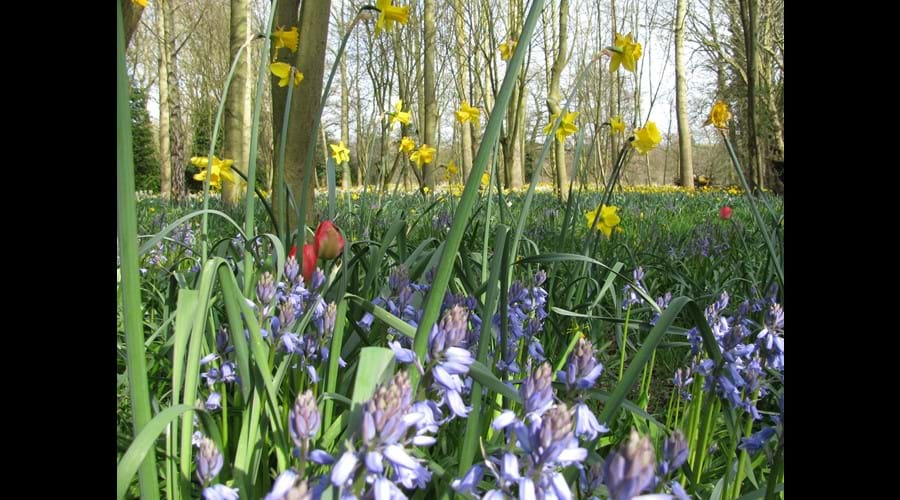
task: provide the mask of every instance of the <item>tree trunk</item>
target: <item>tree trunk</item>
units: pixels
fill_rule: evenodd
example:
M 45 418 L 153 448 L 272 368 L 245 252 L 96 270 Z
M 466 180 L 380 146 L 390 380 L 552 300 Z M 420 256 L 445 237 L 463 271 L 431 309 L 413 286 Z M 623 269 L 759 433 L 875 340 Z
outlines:
M 163 11 L 165 10 L 165 4 L 162 0 L 156 3 L 156 28 L 159 35 L 158 82 L 159 94 L 158 98 L 159 106 L 159 142 L 160 174 L 160 195 L 165 200 L 170 200 L 172 187 L 172 178 L 171 159 L 169 155 L 170 141 L 170 126 L 168 80 L 168 39 L 165 27 Z M 128 5 L 132 2 L 127 0 Z
M 438 114 L 436 96 L 434 63 L 435 51 L 435 0 L 424 0 L 424 113 L 424 143 L 434 147 L 435 142 Z M 434 172 L 437 162 L 423 165 L 423 173 L 424 185 L 433 190 L 435 185 Z
M 249 172 L 250 164 L 249 166 L 250 151 L 252 139 L 252 110 L 254 83 L 255 78 L 251 77 L 254 73 L 254 67 L 253 56 L 256 52 L 255 45 L 250 45 L 245 49 L 244 70 L 245 70 L 242 118 L 242 137 L 241 156 L 240 160 L 236 159 L 235 162 L 245 166 L 245 171 Z M 252 17 L 252 8 L 249 1 L 244 0 L 247 19 L 246 38 L 245 42 L 249 42 L 254 37 L 254 33 L 249 28 Z M 266 161 L 267 165 L 266 176 L 267 188 L 271 189 L 272 180 L 271 161 Z
M 244 94 L 247 90 L 245 83 L 247 79 L 246 65 L 239 63 L 235 70 L 226 99 L 224 111 L 224 146 L 222 154 L 223 159 L 228 158 L 234 160 L 233 168 L 238 169 L 246 174 L 249 170 L 243 159 L 243 128 Z M 229 42 L 231 62 L 236 58 L 242 45 L 246 42 L 248 26 L 247 12 L 249 0 L 230 0 L 230 35 Z M 242 194 L 240 190 L 241 180 L 237 175 L 234 182 L 222 180 L 222 194 L 223 200 L 227 205 L 232 207 L 236 206 Z
M 454 0 L 454 24 L 456 45 L 457 79 L 457 90 L 460 100 L 470 102 L 472 106 L 477 106 L 468 91 L 469 87 L 471 65 L 465 54 L 465 49 L 468 39 L 464 29 L 463 18 L 463 0 Z M 472 168 L 473 159 L 472 142 L 472 125 L 469 121 L 460 125 L 462 150 L 461 171 L 456 180 L 465 183 Z
M 687 0 L 677 0 L 677 11 L 675 25 L 676 88 L 676 101 L 679 142 L 679 152 L 680 174 L 682 186 L 689 191 L 694 189 L 694 178 L 692 158 L 692 146 L 691 131 L 688 113 L 687 90 L 687 83 L 685 71 L 684 50 L 684 43 L 685 21 L 687 6 Z
M 765 182 L 759 148 L 758 137 L 758 131 L 756 119 L 756 84 L 758 76 L 756 50 L 757 16 L 756 12 L 757 4 L 756 0 L 738 0 L 741 11 L 741 21 L 743 29 L 747 69 L 747 129 L 749 157 L 749 167 L 752 175 L 751 188 L 757 191 L 765 189 Z
M 566 62 L 567 46 L 567 30 L 568 0 L 560 0 L 559 15 L 558 50 L 551 71 L 550 86 L 548 94 L 547 105 L 551 114 L 563 114 L 560 105 L 561 96 L 560 89 L 560 77 Z M 555 147 L 556 169 L 556 181 L 559 199 L 563 202 L 567 201 L 569 178 L 566 165 L 565 150 L 565 141 L 560 141 L 556 140 Z
M 347 79 L 346 64 L 343 58 L 340 62 L 341 92 L 341 116 L 340 120 L 341 130 L 341 141 L 349 148 L 350 139 L 349 138 L 349 89 L 347 83 Z M 342 189 L 350 189 L 352 185 L 350 162 L 344 162 L 343 166 Z M 352 159 L 358 162 L 357 158 Z
M 185 157 L 184 138 L 180 91 L 178 85 L 177 62 L 175 53 L 176 47 L 176 38 L 174 12 L 174 6 L 175 0 L 160 0 L 164 17 L 167 65 L 169 114 L 170 118 L 169 129 L 170 145 L 169 152 L 171 160 L 172 178 L 172 195 L 175 201 L 181 202 L 186 195 L 185 176 Z
M 122 9 L 124 36 L 124 47 L 127 49 L 130 43 L 130 41 L 138 25 L 144 10 L 144 8 L 134 4 L 132 0 L 120 0 L 120 2 Z
M 290 119 L 288 127 L 284 161 L 285 171 L 285 184 L 291 189 L 296 203 L 301 203 L 303 188 L 304 169 L 309 148 L 316 148 L 319 135 L 312 130 L 318 116 L 323 87 L 324 65 L 331 0 L 307 1 L 303 2 L 298 21 L 295 17 L 300 0 L 287 0 L 278 4 L 275 26 L 284 26 L 288 29 L 299 24 L 299 50 L 293 64 L 304 76 L 300 86 L 294 90 L 290 107 Z M 288 87 L 277 87 L 278 77 L 272 77 L 273 109 L 273 130 L 276 137 L 280 136 Z M 306 194 L 306 223 L 314 224 L 318 217 L 314 212 L 315 182 L 315 157 L 313 157 L 308 188 Z M 293 210 L 289 210 L 287 227 L 290 234 L 301 225 L 289 215 Z M 299 242 L 303 243 L 305 239 L 304 233 L 300 231 Z M 278 60 L 291 61 L 283 55 Z M 282 54 L 288 53 L 287 49 L 281 49 Z

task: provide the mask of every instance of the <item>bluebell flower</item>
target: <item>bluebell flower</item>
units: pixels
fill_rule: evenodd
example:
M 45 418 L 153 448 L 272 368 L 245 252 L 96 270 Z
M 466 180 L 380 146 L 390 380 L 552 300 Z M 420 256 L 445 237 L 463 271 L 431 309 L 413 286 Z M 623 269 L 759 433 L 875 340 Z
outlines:
M 232 488 L 221 484 L 217 484 L 204 489 L 202 495 L 204 500 L 239 500 L 238 489 L 236 488 Z
M 750 436 L 741 438 L 741 444 L 738 445 L 738 449 L 745 450 L 748 454 L 753 455 L 759 452 L 765 445 L 776 433 L 775 427 L 766 427 Z
M 632 430 L 629 438 L 618 450 L 611 453 L 606 459 L 604 465 L 604 481 L 607 486 L 611 500 L 629 500 L 650 488 L 654 482 L 655 476 L 656 463 L 652 445 L 647 437 L 640 437 L 636 431 Z
M 660 475 L 665 476 L 681 467 L 688 458 L 688 446 L 684 435 L 680 430 L 676 430 L 664 441 L 662 453 L 664 455 L 660 461 Z
M 422 407 L 411 405 L 411 389 L 408 374 L 404 371 L 396 374 L 390 382 L 379 387 L 371 399 L 363 405 L 361 437 L 361 446 L 357 449 L 351 445 L 334 464 L 329 476 L 331 483 L 345 491 L 349 491 L 359 475 L 365 476 L 375 495 L 390 494 L 390 498 L 395 498 L 400 491 L 389 487 L 385 481 L 408 489 L 423 488 L 430 482 L 431 472 L 423 465 L 425 461 L 413 458 L 407 450 L 408 446 L 433 444 L 426 434 L 429 425 L 418 427 L 417 423 L 428 417 L 425 413 L 414 411 Z
M 207 485 L 218 475 L 223 466 L 224 460 L 222 455 L 212 440 L 205 437 L 200 440 L 198 452 L 195 458 L 197 468 L 196 472 L 201 485 Z
M 608 428 L 599 422 L 584 400 L 586 396 L 585 392 L 595 385 L 597 378 L 601 375 L 603 367 L 595 358 L 594 349 L 591 342 L 583 338 L 579 338 L 575 348 L 569 356 L 565 370 L 561 370 L 557 377 L 565 383 L 568 391 L 575 400 L 574 412 L 575 416 L 575 435 L 580 438 L 585 437 L 589 439 L 595 439 L 598 434 L 608 432 Z
M 543 415 L 529 417 L 527 423 L 516 418 L 506 427 L 510 432 L 509 448 L 503 451 L 499 457 L 489 456 L 483 464 L 477 464 L 460 479 L 453 481 L 450 485 L 458 492 L 475 493 L 484 467 L 496 478 L 496 488 L 485 493 L 482 498 L 504 498 L 518 494 L 518 498 L 548 498 L 571 499 L 572 495 L 567 482 L 559 470 L 570 465 L 580 465 L 587 457 L 587 450 L 578 446 L 577 440 L 573 434 L 573 425 L 571 413 L 564 403 L 547 410 Z
M 295 444 L 302 449 L 306 448 L 310 439 L 314 438 L 318 432 L 321 424 L 321 419 L 318 408 L 316 403 L 316 399 L 311 390 L 307 389 L 306 391 L 298 395 L 289 413 L 289 428 L 291 436 Z
M 218 410 L 221 406 L 221 401 L 222 397 L 219 392 L 211 392 L 205 403 L 205 406 L 208 411 L 213 411 Z
M 622 310 L 627 309 L 629 306 L 637 304 L 638 305 L 643 304 L 644 300 L 641 295 L 638 294 L 634 287 L 635 286 L 646 293 L 647 287 L 643 284 L 644 272 L 640 266 L 633 270 L 633 276 L 634 286 L 630 283 L 626 284 L 623 290 L 625 297 L 622 304 Z
M 311 500 L 314 496 L 306 481 L 301 478 L 297 473 L 290 469 L 287 469 L 278 476 L 273 484 L 272 489 L 264 498 L 264 500 Z

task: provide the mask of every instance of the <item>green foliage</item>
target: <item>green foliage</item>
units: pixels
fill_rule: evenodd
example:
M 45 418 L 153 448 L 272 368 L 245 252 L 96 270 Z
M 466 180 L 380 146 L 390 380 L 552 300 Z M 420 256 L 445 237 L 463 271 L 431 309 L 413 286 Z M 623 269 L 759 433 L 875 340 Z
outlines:
M 145 90 L 135 86 L 132 81 L 129 106 L 130 106 L 133 141 L 133 149 L 135 173 L 135 186 L 137 190 L 144 191 L 158 192 L 160 187 L 160 163 L 157 151 L 156 136 L 146 107 L 147 103 L 147 94 Z

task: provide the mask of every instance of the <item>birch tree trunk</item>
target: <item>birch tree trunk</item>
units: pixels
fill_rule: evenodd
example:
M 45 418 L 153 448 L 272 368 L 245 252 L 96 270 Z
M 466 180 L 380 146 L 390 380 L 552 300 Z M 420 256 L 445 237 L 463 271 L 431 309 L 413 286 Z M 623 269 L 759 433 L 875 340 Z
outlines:
M 677 10 L 674 30 L 675 40 L 676 76 L 676 108 L 679 139 L 679 151 L 680 175 L 682 186 L 689 191 L 694 189 L 694 176 L 692 158 L 692 144 L 691 131 L 688 113 L 687 90 L 687 81 L 685 71 L 684 48 L 685 21 L 687 6 L 687 0 L 677 0 Z
M 168 97 L 170 122 L 169 127 L 169 153 L 171 160 L 172 182 L 172 198 L 178 202 L 182 201 L 186 194 L 185 177 L 185 157 L 184 138 L 180 91 L 178 84 L 176 49 L 176 38 L 174 12 L 174 7 L 175 0 L 160 0 L 164 19 L 165 31 L 167 65 Z
M 424 0 L 424 113 L 424 143 L 435 148 L 435 141 L 438 113 L 436 97 L 434 64 L 435 44 L 435 0 Z M 437 161 L 427 164 L 423 164 L 423 173 L 424 185 L 433 190 L 435 185 L 434 172 Z
M 161 197 L 165 200 L 170 200 L 172 189 L 172 178 L 171 159 L 169 155 L 170 129 L 168 80 L 168 48 L 164 17 L 165 4 L 164 0 L 160 0 L 155 5 L 156 28 L 159 35 L 158 82 L 159 94 L 158 98 L 159 104 L 159 130 L 160 186 Z
M 567 46 L 567 34 L 568 0 L 560 0 L 559 13 L 558 49 L 551 71 L 550 84 L 547 102 L 548 108 L 551 114 L 562 114 L 560 104 L 561 97 L 560 88 L 560 77 L 566 62 Z M 554 138 L 555 142 L 556 174 L 556 181 L 559 199 L 563 202 L 567 201 L 569 178 L 566 165 L 565 150 L 565 141 L 560 141 Z
M 243 125 L 244 97 L 247 77 L 246 64 L 239 63 L 235 70 L 226 99 L 224 111 L 224 146 L 222 154 L 223 159 L 228 158 L 234 160 L 233 168 L 238 169 L 245 174 L 249 171 L 248 166 L 243 160 Z M 229 40 L 230 56 L 232 63 L 238 55 L 240 48 L 246 41 L 248 28 L 247 23 L 248 0 L 230 0 L 230 35 Z M 238 202 L 241 196 L 240 190 L 241 178 L 236 175 L 235 182 L 222 181 L 222 193 L 223 201 L 229 206 L 234 207 Z

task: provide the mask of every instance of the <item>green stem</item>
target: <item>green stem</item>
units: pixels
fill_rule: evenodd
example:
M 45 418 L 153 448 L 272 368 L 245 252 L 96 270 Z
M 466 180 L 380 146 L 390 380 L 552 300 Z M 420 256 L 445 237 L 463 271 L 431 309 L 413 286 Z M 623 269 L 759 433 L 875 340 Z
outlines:
M 618 381 L 621 381 L 624 371 L 624 367 L 627 344 L 628 329 L 630 317 L 631 305 L 629 305 L 626 311 L 626 316 L 623 330 L 622 339 L 622 343 L 620 355 L 620 367 L 618 375 Z
M 449 283 L 454 263 L 478 193 L 481 177 L 488 162 L 495 144 L 499 138 L 501 125 L 520 69 L 534 29 L 543 7 L 544 0 L 534 0 L 522 29 L 519 44 L 509 63 L 475 159 L 470 176 L 458 205 L 442 254 L 432 286 L 425 300 L 423 314 L 418 326 L 414 343 L 414 349 L 419 359 L 424 359 L 430 332 L 436 321 Z M 417 371 L 412 371 L 411 383 L 414 388 L 418 385 L 419 375 Z M 521 227 L 517 227 L 517 238 L 521 233 Z M 515 252 L 516 239 L 512 244 Z
M 756 205 L 755 198 L 750 191 L 749 186 L 743 174 L 742 169 L 733 147 L 727 136 L 720 130 L 730 157 L 749 202 L 751 212 L 768 250 L 782 288 L 784 288 L 784 273 L 781 262 L 778 256 L 770 237 L 766 226 Z M 772 216 L 777 222 L 777 217 L 775 217 L 773 211 Z M 771 207 L 769 209 L 771 213 Z
M 265 77 L 268 73 L 268 57 L 261 57 L 260 60 L 251 129 L 251 140 L 247 174 L 248 180 L 247 192 L 255 192 L 256 169 L 259 135 L 259 125 Z M 243 287 L 243 293 L 245 297 L 250 297 L 252 288 L 254 282 L 252 268 L 252 253 L 245 247 L 244 252 Z M 245 219 L 245 237 L 248 243 L 255 235 L 255 196 L 247 196 Z M 272 0 L 270 14 L 266 24 L 266 33 L 271 33 L 278 2 L 278 0 Z M 265 36 L 262 54 L 268 54 L 270 49 L 271 37 Z
M 118 241 L 121 263 L 121 280 L 126 351 L 126 364 L 131 402 L 134 436 L 138 435 L 152 418 L 148 380 L 146 369 L 143 324 L 143 314 L 141 302 L 134 175 L 133 148 L 129 99 L 129 83 L 125 65 L 125 49 L 121 3 L 117 2 L 117 184 Z M 147 454 L 139 470 L 139 477 L 141 498 L 155 500 L 159 499 L 159 490 L 155 450 Z

